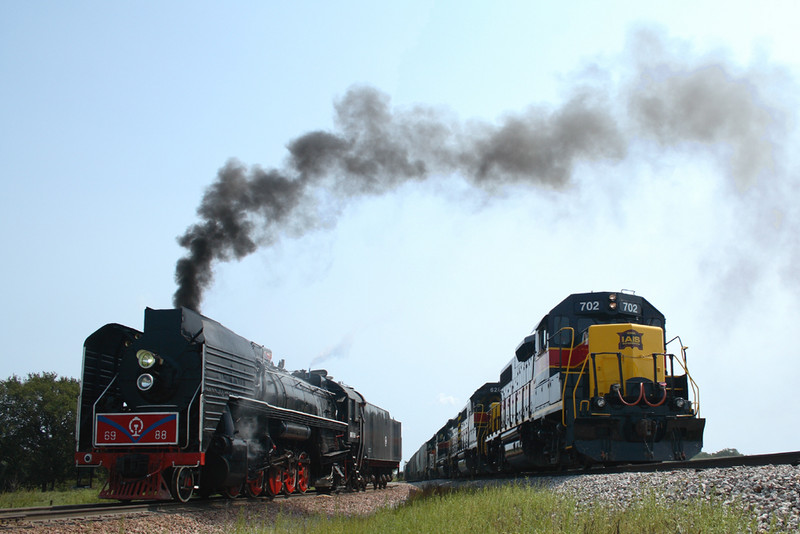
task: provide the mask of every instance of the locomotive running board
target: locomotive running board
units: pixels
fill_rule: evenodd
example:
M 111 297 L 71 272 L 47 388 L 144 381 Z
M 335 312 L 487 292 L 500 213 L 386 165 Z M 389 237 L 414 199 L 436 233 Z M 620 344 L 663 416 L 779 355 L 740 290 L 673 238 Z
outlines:
M 230 405 L 235 408 L 256 410 L 270 417 L 286 421 L 307 425 L 312 427 L 343 431 L 349 428 L 347 424 L 336 420 L 309 414 L 285 408 L 274 406 L 266 402 L 254 399 L 234 396 L 229 396 Z

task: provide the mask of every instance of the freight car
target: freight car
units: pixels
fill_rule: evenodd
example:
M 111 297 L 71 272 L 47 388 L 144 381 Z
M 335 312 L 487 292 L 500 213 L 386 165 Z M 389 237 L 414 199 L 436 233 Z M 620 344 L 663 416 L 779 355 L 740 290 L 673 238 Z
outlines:
M 629 292 L 574 293 L 553 308 L 518 346 L 511 361 L 502 369 L 498 382 L 487 383 L 476 391 L 463 411 L 449 421 L 411 457 L 405 468 L 406 480 L 466 476 L 497 472 L 517 472 L 547 468 L 686 459 L 701 451 L 705 420 L 699 417 L 699 391 L 688 371 L 685 348 L 677 337 L 667 342 L 665 335 L 665 316 L 644 298 Z M 667 353 L 666 347 L 677 339 L 680 354 Z
M 243 493 L 251 497 L 304 492 L 311 486 L 322 492 L 342 488 L 358 491 L 371 482 L 376 489 L 390 481 L 401 457 L 401 426 L 387 411 L 369 403 L 355 389 L 332 379 L 325 370 L 287 372 L 282 361 L 275 365 L 269 350 L 240 336 L 218 323 L 186 308 L 162 310 L 145 309 L 144 331 L 110 323 L 86 338 L 78 412 L 76 464 L 80 467 L 105 467 L 110 478 L 99 496 L 118 500 L 153 499 L 188 501 L 197 490 L 204 497 L 218 492 L 231 498 Z

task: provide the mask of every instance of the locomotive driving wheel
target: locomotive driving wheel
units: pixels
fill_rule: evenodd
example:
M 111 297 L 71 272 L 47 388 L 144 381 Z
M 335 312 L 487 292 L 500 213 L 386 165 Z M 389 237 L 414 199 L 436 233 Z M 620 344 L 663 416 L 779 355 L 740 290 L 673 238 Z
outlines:
M 296 465 L 292 464 L 283 470 L 283 493 L 287 496 L 291 494 L 295 491 L 297 484 L 297 477 L 298 473 Z
M 244 485 L 245 493 L 249 498 L 255 498 L 261 495 L 264 491 L 264 484 L 265 480 L 264 471 L 259 471 L 256 477 L 247 480 Z
M 240 486 L 226 486 L 222 488 L 221 492 L 223 496 L 229 499 L 233 499 L 239 496 L 241 490 Z
M 193 495 L 195 478 L 193 469 L 189 467 L 179 467 L 174 469 L 171 479 L 170 488 L 172 494 L 175 499 L 183 503 L 188 502 Z
M 303 452 L 300 456 L 297 463 L 297 474 L 296 481 L 297 479 L 296 489 L 301 493 L 305 493 L 309 487 L 310 477 L 310 473 L 309 458 L 307 453 Z
M 273 498 L 281 492 L 283 484 L 282 468 L 272 466 L 266 472 L 266 477 L 264 487 L 268 497 Z

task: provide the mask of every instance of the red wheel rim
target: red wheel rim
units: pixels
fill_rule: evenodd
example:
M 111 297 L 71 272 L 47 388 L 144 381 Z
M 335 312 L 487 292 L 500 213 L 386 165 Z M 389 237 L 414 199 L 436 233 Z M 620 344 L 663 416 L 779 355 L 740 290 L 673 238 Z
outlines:
M 287 494 L 291 494 L 295 491 L 297 479 L 297 471 L 295 466 L 291 466 L 283 471 L 283 482 L 284 492 Z
M 310 470 L 307 464 L 299 464 L 297 471 L 297 490 L 301 493 L 305 493 L 309 486 Z
M 267 482 L 266 487 L 271 496 L 275 497 L 274 496 L 281 492 L 282 486 L 282 470 L 276 467 L 273 467 L 269 469 L 267 476 Z
M 248 479 L 246 483 L 246 489 L 249 497 L 257 497 L 262 493 L 264 484 L 264 475 L 261 471 L 256 478 L 252 479 Z

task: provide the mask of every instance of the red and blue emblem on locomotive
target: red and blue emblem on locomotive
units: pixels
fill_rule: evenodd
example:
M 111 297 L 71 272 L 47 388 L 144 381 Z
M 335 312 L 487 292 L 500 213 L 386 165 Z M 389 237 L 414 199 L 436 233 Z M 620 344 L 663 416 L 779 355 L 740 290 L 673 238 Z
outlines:
M 141 445 L 176 445 L 178 441 L 178 413 L 120 413 L 96 414 L 94 446 Z

